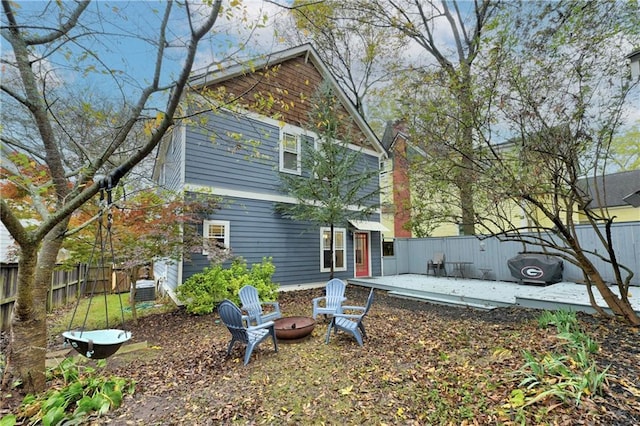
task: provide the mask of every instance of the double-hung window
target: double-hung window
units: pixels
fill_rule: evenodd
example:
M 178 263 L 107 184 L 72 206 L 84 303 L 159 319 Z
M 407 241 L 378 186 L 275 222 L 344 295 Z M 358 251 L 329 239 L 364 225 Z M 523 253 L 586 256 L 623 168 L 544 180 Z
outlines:
M 213 247 L 217 247 L 221 249 L 229 249 L 230 227 L 230 221 L 210 220 L 205 220 L 203 223 L 203 246 L 202 255 L 209 255 L 209 248 Z
M 347 271 L 346 265 L 347 263 L 346 254 L 346 230 L 343 228 L 334 228 L 333 246 L 334 250 L 333 256 L 334 260 L 334 271 Z M 330 240 L 331 232 L 330 228 L 321 228 L 321 272 L 328 272 L 331 268 L 331 249 Z
M 280 171 L 290 173 L 297 174 L 301 174 L 301 145 L 300 137 L 294 134 L 286 132 L 281 133 L 280 148 Z

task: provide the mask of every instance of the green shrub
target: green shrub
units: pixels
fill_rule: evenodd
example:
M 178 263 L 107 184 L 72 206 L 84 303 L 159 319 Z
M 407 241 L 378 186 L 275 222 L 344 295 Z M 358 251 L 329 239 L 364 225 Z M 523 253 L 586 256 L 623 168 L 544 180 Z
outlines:
M 214 300 L 223 299 L 226 292 L 226 281 L 224 276 L 222 266 L 206 267 L 202 272 L 195 274 L 188 278 L 184 283 L 177 287 L 176 295 L 184 303 L 188 312 L 199 315 L 213 312 Z
M 265 259 L 260 263 L 253 264 L 251 268 L 251 283 L 258 291 L 259 296 L 261 301 L 273 301 L 277 300 L 278 292 L 278 285 L 273 283 L 272 282 L 272 277 L 275 272 L 275 267 L 270 259 Z
M 276 301 L 278 285 L 273 283 L 271 279 L 275 271 L 271 258 L 263 258 L 261 263 L 252 265 L 249 271 L 245 260 L 241 257 L 235 258 L 227 270 L 220 265 L 205 268 L 202 272 L 193 275 L 177 288 L 177 296 L 185 305 L 188 312 L 194 314 L 199 315 L 211 313 L 216 305 L 224 299 L 229 299 L 239 305 L 238 291 L 245 285 L 251 285 L 257 288 L 261 300 L 268 301 Z

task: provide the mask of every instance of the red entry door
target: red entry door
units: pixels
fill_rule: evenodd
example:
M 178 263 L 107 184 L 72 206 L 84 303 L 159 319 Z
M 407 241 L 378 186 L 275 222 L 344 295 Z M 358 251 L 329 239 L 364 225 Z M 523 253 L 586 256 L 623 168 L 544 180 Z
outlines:
M 356 269 L 355 277 L 365 277 L 370 276 L 369 253 L 369 243 L 368 239 L 369 233 L 364 233 L 358 232 L 354 233 L 355 255 L 355 271 Z

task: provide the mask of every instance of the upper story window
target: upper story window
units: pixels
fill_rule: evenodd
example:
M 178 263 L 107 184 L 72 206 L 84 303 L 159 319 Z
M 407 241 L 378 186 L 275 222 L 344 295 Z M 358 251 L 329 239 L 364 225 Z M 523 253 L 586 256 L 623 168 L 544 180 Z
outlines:
M 210 220 L 205 220 L 203 223 L 203 246 L 202 255 L 208 255 L 210 246 L 225 249 L 229 248 L 230 232 L 230 221 Z
M 290 173 L 297 174 L 301 174 L 301 140 L 300 136 L 285 132 L 283 131 L 280 142 L 280 171 Z

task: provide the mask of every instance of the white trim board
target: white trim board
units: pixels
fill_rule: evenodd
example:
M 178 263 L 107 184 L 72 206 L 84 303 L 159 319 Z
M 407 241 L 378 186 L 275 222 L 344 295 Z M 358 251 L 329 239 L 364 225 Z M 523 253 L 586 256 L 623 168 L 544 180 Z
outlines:
M 280 203 L 296 204 L 297 200 L 293 197 L 289 196 L 270 193 L 265 193 L 218 187 L 192 184 L 186 184 L 183 190 L 190 192 L 208 194 L 224 197 L 231 197 L 262 201 L 266 201 Z M 347 206 L 348 210 L 359 211 L 358 206 Z M 380 214 L 380 209 L 376 209 L 374 213 Z

